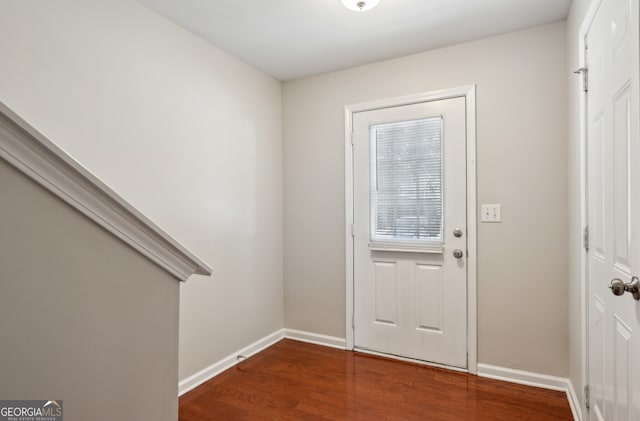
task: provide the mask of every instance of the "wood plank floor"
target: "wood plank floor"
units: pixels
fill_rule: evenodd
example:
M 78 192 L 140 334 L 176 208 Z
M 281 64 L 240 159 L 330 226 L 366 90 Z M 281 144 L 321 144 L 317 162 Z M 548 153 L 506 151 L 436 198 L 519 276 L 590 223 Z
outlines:
M 293 341 L 285 339 L 225 372 L 181 397 L 179 403 L 179 421 L 236 420 L 488 420 L 494 421 L 507 420 L 573 420 L 565 393 L 507 383 L 456 372 Z

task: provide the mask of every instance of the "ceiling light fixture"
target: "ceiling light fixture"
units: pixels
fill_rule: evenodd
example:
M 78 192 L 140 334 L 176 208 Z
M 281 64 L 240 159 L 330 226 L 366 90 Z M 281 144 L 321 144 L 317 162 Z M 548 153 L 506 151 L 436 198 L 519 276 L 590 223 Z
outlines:
M 344 6 L 351 10 L 356 11 L 364 11 L 371 10 L 379 4 L 381 0 L 341 0 Z

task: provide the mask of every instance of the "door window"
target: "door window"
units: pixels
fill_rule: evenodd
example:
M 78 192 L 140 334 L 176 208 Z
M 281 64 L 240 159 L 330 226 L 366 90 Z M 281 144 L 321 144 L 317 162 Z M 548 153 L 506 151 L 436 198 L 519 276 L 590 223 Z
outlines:
M 441 116 L 423 119 L 374 125 L 370 126 L 370 196 L 371 224 L 370 233 L 371 247 L 389 247 L 398 246 L 419 248 L 424 247 L 441 246 L 443 242 L 443 156 L 442 131 L 443 121 Z

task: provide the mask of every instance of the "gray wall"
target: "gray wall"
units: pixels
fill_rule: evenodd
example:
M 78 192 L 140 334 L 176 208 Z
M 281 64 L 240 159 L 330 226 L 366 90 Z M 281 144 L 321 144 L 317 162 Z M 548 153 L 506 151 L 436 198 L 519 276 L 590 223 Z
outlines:
M 5 399 L 62 399 L 64 403 L 64 419 L 68 421 L 101 420 L 176 420 L 177 413 L 179 281 L 26 177 L 4 161 L 0 160 L 0 373 L 0 398 Z
M 553 24 L 424 53 L 285 83 L 283 92 L 285 193 L 285 327 L 345 337 L 344 108 L 347 104 L 454 87 L 476 83 L 477 90 L 478 203 L 502 203 L 502 224 L 478 224 L 478 308 L 479 362 L 561 376 L 568 376 L 567 251 L 567 183 L 565 22 Z
M 569 321 L 567 282 L 567 187 L 565 23 L 559 23 L 315 77 L 281 84 L 131 0 L 0 1 L 0 99 L 79 161 L 142 212 L 213 266 L 214 278 L 194 277 L 181 287 L 180 376 L 181 380 L 285 325 L 284 307 L 287 327 L 343 337 L 345 288 L 343 105 L 475 83 L 478 87 L 478 203 L 503 203 L 503 224 L 479 226 L 479 362 L 565 376 L 569 374 Z M 283 150 L 281 121 L 284 125 L 284 221 L 283 225 Z M 576 343 L 572 324 L 572 357 Z M 283 275 L 283 229 L 285 270 Z
M 213 277 L 194 276 L 181 286 L 180 327 L 180 379 L 188 377 L 253 342 L 283 327 L 283 297 L 281 84 L 132 0 L 36 0 L 32 1 L 0 1 L 0 100 L 77 160 L 141 212 L 213 267 Z

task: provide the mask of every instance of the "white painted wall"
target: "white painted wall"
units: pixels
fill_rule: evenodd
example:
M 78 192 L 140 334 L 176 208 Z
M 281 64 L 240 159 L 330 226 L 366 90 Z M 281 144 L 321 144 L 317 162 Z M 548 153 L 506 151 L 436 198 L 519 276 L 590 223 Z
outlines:
M 478 224 L 478 330 L 479 362 L 560 376 L 568 375 L 567 191 L 565 22 L 553 24 L 424 53 L 285 83 L 283 92 L 285 192 L 285 323 L 287 328 L 305 330 L 341 337 L 345 335 L 344 160 L 343 107 L 349 104 L 477 83 L 478 203 L 502 203 L 502 224 Z
M 213 278 L 195 277 L 181 287 L 180 338 L 180 376 L 181 380 L 250 343 L 283 327 L 281 83 L 259 72 L 131 0 L 1 1 L 0 5 L 0 100 L 82 163 L 119 194 L 214 267 Z
M 567 123 L 568 127 L 568 174 L 569 210 L 568 217 L 569 239 L 568 245 L 569 255 L 569 306 L 569 377 L 573 384 L 579 399 L 583 401 L 584 375 L 583 370 L 584 360 L 583 356 L 582 317 L 584 309 L 584 289 L 581 283 L 581 256 L 584 252 L 582 246 L 582 239 L 580 167 L 580 108 L 579 100 L 582 95 L 581 77 L 571 72 L 579 68 L 579 30 L 587 10 L 590 0 L 573 0 L 566 30 L 568 105 Z

